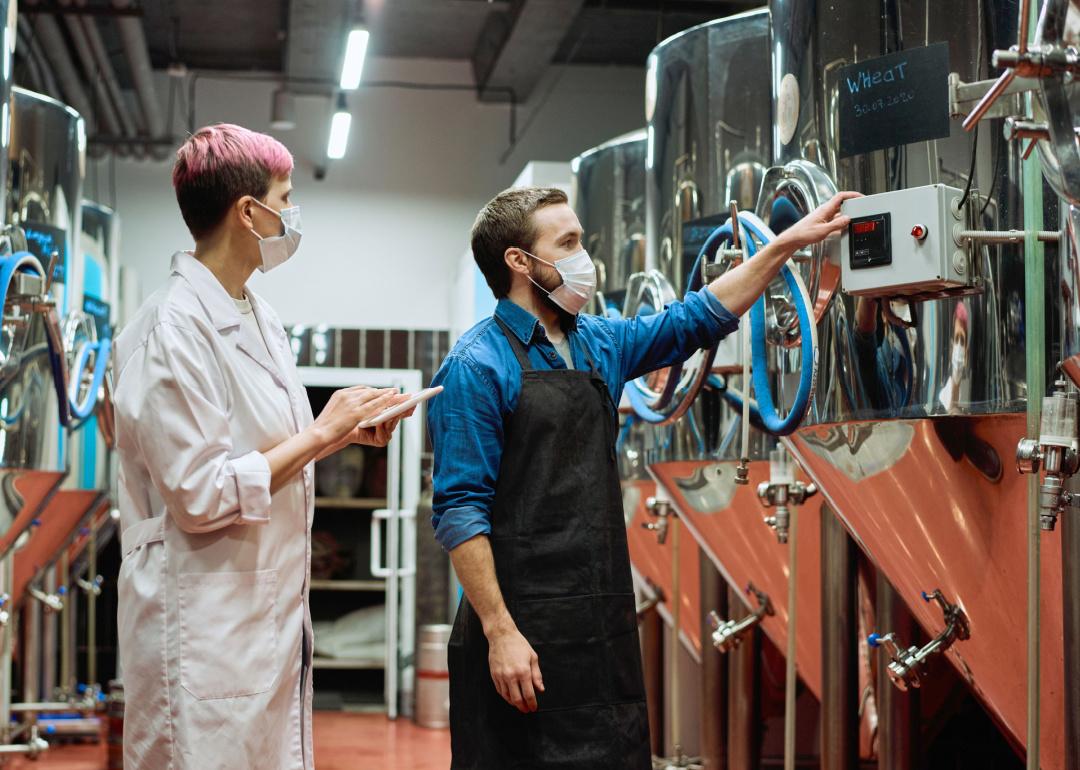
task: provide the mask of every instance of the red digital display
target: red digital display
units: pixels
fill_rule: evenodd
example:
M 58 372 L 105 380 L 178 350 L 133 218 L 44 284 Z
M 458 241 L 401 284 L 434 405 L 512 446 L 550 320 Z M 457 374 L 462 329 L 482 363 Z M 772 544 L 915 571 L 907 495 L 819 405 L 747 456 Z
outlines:
M 878 223 L 875 219 L 870 221 L 858 222 L 853 225 L 853 230 L 855 234 L 863 234 L 870 233 L 876 230 Z

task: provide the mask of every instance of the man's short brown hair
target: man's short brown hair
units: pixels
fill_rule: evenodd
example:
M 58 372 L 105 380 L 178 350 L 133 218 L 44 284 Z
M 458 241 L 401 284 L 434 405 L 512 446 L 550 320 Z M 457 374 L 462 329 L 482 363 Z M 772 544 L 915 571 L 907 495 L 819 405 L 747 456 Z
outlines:
M 489 202 L 479 213 L 471 230 L 471 245 L 474 258 L 496 298 L 501 299 L 508 294 L 511 284 L 510 270 L 505 263 L 504 255 L 507 249 L 515 247 L 532 252 L 537 236 L 533 214 L 545 206 L 568 203 L 567 194 L 560 189 L 528 187 L 505 190 Z

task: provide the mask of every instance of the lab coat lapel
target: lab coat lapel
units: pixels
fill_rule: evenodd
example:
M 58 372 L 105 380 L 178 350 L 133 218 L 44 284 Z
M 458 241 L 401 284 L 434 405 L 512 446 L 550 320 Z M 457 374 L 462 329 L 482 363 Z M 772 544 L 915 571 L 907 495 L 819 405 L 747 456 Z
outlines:
M 276 382 L 287 391 L 296 431 L 300 431 L 307 422 L 302 407 L 308 403 L 306 392 L 295 373 L 294 359 L 287 335 L 279 319 L 259 297 L 249 290 L 245 290 L 250 300 L 265 341 L 264 358 L 267 348 L 273 359 L 272 367 Z
M 253 330 L 248 326 L 242 324 L 237 331 L 237 348 L 269 372 L 277 385 L 284 390 L 288 391 L 288 385 L 280 367 L 268 354 L 268 349 L 273 342 L 275 335 L 274 331 L 267 328 L 265 319 L 256 310 L 256 315 L 264 340 L 257 339 Z

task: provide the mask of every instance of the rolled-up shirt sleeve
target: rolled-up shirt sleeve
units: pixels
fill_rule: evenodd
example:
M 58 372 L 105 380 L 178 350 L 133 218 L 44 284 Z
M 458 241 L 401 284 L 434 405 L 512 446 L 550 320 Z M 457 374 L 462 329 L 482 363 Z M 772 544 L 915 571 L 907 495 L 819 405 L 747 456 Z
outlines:
M 684 361 L 697 350 L 709 348 L 739 328 L 739 319 L 727 310 L 706 286 L 699 291 L 687 295 L 683 301 L 673 302 L 660 312 L 623 319 L 608 320 L 620 352 L 622 378 L 625 382 L 652 371 Z
M 436 539 L 448 552 L 476 536 L 491 534 L 491 512 L 503 447 L 503 423 L 498 394 L 494 386 L 475 364 L 465 357 L 450 356 L 435 376 L 432 385 L 442 385 L 446 390 L 431 402 L 427 412 L 428 428 L 434 452 L 433 479 L 433 524 Z
M 194 333 L 171 323 L 161 323 L 150 333 L 143 348 L 133 356 L 119 376 L 135 387 L 123 387 L 124 398 L 117 405 L 118 432 L 128 433 L 169 513 L 181 529 L 192 534 L 213 531 L 234 524 L 261 524 L 269 521 L 271 505 L 271 471 L 266 457 L 258 451 L 235 453 L 228 416 L 228 397 L 220 371 L 208 344 Z

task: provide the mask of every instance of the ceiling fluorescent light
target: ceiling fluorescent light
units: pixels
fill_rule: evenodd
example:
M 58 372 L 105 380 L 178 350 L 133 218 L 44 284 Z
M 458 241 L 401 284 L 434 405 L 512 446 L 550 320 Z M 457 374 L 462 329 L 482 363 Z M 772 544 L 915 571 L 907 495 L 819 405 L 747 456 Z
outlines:
M 340 88 L 344 90 L 354 90 L 359 87 L 370 34 L 367 30 L 358 28 L 351 31 L 348 36 L 340 83 Z
M 349 111 L 343 94 L 339 94 L 337 108 L 332 117 L 327 152 L 327 157 L 331 159 L 340 159 L 344 157 L 347 147 L 352 117 Z

